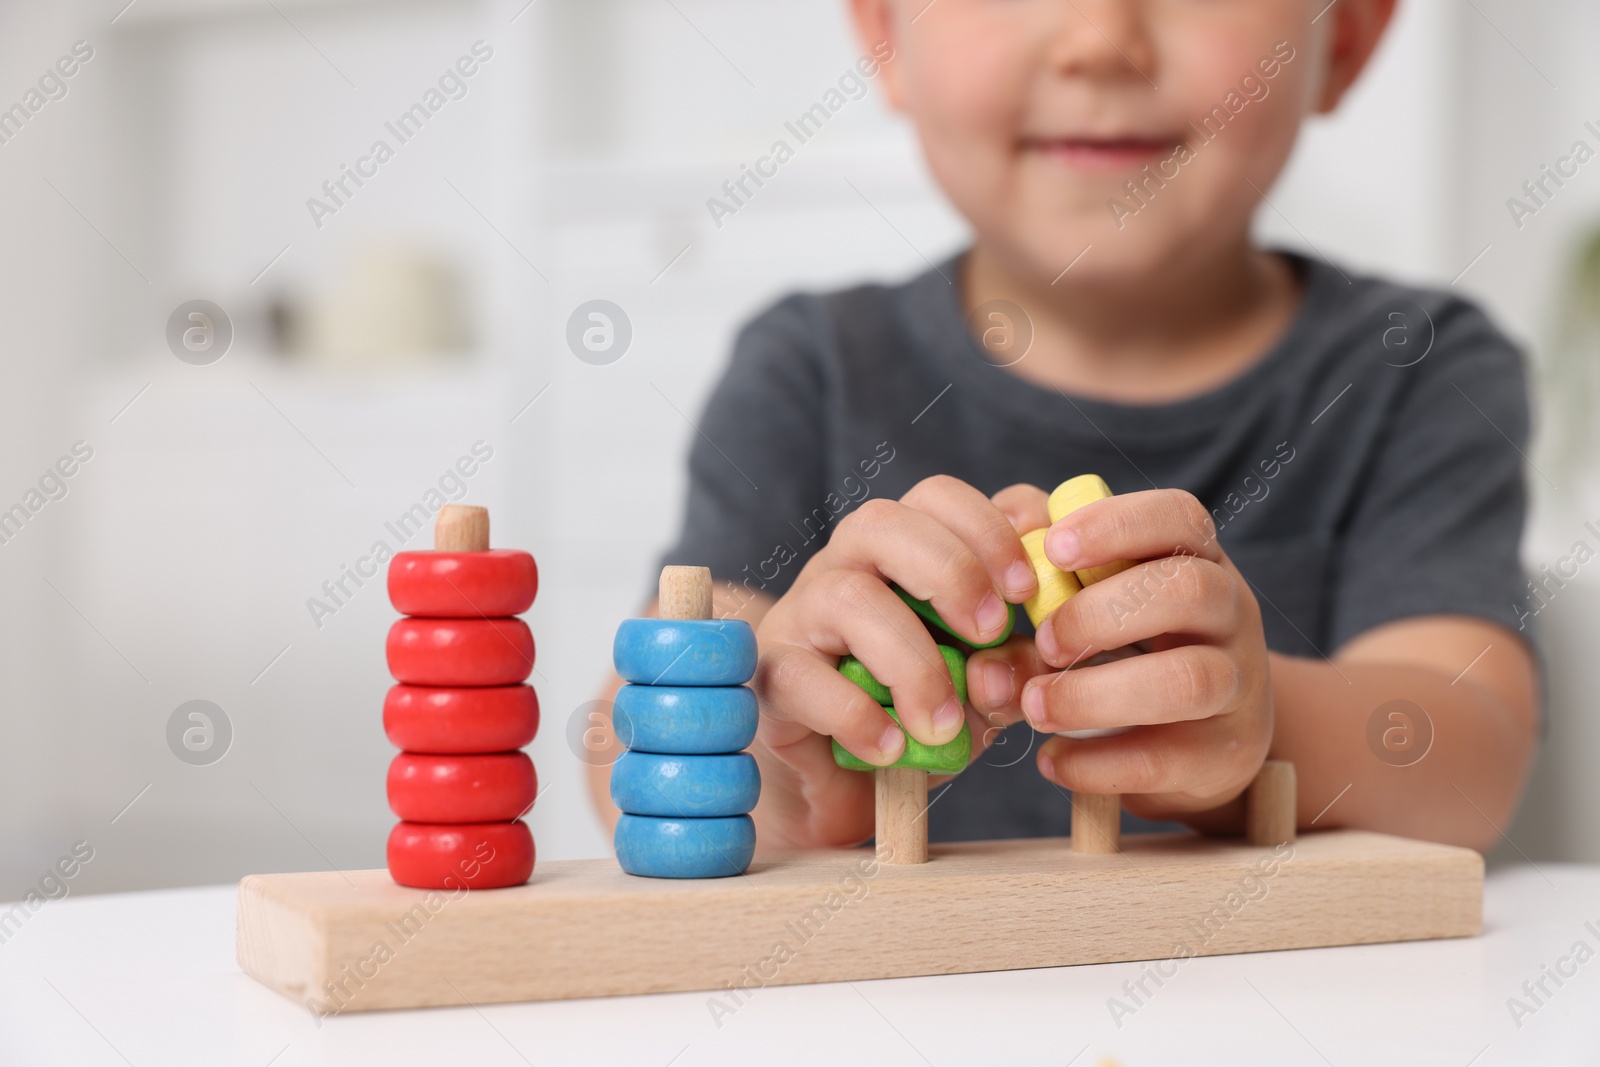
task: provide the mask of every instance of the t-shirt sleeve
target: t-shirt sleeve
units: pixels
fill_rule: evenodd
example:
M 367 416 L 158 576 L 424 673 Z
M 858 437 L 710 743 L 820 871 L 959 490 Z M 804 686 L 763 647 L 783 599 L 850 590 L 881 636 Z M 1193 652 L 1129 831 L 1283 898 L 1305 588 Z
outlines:
M 1364 631 L 1384 623 L 1418 615 L 1459 614 L 1479 617 L 1505 626 L 1533 642 L 1521 605 L 1527 591 L 1518 556 L 1527 503 L 1524 469 L 1530 417 L 1521 353 L 1476 309 L 1454 301 L 1437 310 L 1436 347 L 1420 363 L 1393 372 L 1417 374 L 1416 384 L 1389 415 L 1386 432 L 1339 547 L 1331 632 L 1335 648 Z
M 826 457 L 823 378 L 817 329 L 802 297 L 790 297 L 752 320 L 737 336 L 731 361 L 698 420 L 688 463 L 689 484 L 680 535 L 663 557 L 663 564 L 709 566 L 717 583 L 731 582 L 778 597 L 783 594 L 821 540 L 804 541 L 790 524 L 802 521 L 823 498 Z

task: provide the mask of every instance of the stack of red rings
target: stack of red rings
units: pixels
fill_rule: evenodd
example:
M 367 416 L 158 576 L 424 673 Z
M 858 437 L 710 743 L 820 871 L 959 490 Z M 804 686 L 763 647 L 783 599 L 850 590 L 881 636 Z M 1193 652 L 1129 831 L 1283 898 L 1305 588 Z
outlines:
M 388 570 L 388 591 L 393 606 L 407 617 L 394 622 L 387 639 L 387 663 L 397 683 L 387 694 L 382 718 L 388 739 L 402 750 L 389 767 L 386 787 L 391 810 L 402 820 L 389 835 L 386 860 L 393 880 L 402 886 L 432 889 L 488 889 L 524 884 L 532 874 L 535 852 L 531 833 L 522 819 L 538 794 L 534 765 L 522 748 L 534 738 L 540 716 L 533 687 L 522 684 L 532 671 L 535 653 L 531 631 L 517 615 L 531 607 L 538 587 L 534 557 L 520 550 L 488 550 L 463 552 L 419 551 L 396 554 Z

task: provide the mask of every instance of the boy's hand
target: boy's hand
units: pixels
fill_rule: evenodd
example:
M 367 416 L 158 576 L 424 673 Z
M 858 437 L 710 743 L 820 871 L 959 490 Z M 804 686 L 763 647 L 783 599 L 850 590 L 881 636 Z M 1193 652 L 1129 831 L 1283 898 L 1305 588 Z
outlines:
M 1034 593 L 1035 579 L 1018 534 L 1006 515 L 978 490 L 954 478 L 940 476 L 921 481 L 898 502 L 872 499 L 841 521 L 826 546 L 804 566 L 790 591 L 767 612 L 756 632 L 761 656 L 753 684 L 761 702 L 761 725 L 753 750 L 761 763 L 765 788 L 756 814 L 765 843 L 802 847 L 856 843 L 873 834 L 873 776 L 835 765 L 830 738 L 870 763 L 888 766 L 905 749 L 902 732 L 872 698 L 837 672 L 838 659 L 851 653 L 892 692 L 896 711 L 910 736 L 929 746 L 950 742 L 970 719 L 975 755 L 993 734 L 992 723 L 959 702 L 934 640 L 919 617 L 888 587 L 891 581 L 916 598 L 928 600 L 952 628 L 975 643 L 986 643 L 1002 631 L 1008 616 L 1006 602 L 1019 603 Z
M 1249 586 L 1220 549 L 1210 517 L 1195 497 L 1179 490 L 1153 490 L 1108 498 L 1085 506 L 1052 526 L 1045 553 L 1062 570 L 1078 570 L 1126 559 L 1146 561 L 1084 589 L 1046 619 L 1033 643 L 1015 642 L 977 654 L 969 665 L 969 695 L 978 710 L 1006 717 L 1018 711 L 1043 733 L 1130 726 L 1140 727 L 1118 736 L 1087 739 L 1052 738 L 1041 747 L 1037 762 L 1042 775 L 1069 789 L 1124 795 L 1124 807 L 1145 818 L 1182 818 L 1219 807 L 1238 797 L 1257 773 L 1272 741 L 1273 711 L 1268 661 L 1259 608 Z M 1044 491 L 1017 485 L 996 495 L 995 502 L 1022 532 L 1049 525 Z M 1139 641 L 1149 653 L 1091 666 L 1068 667 Z

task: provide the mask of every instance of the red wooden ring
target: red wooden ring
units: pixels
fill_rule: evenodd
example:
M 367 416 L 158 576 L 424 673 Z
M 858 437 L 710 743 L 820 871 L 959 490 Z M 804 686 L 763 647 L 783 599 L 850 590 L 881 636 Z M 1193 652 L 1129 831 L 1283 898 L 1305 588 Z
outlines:
M 518 618 L 465 619 L 399 618 L 389 630 L 386 647 L 389 670 L 399 682 L 431 686 L 504 686 L 522 683 L 532 671 L 535 655 L 534 640 L 526 624 Z
M 404 615 L 427 617 L 476 618 L 514 616 L 528 610 L 536 596 L 539 575 L 533 555 L 521 550 L 501 549 L 472 552 L 411 551 L 398 553 L 390 562 L 387 574 L 387 588 L 392 605 Z
M 420 823 L 468 823 L 506 821 L 526 815 L 537 795 L 537 779 L 532 760 L 523 752 L 465 755 L 435 755 L 402 752 L 391 761 L 387 777 L 387 795 L 391 811 L 405 821 Z
M 397 684 L 388 691 L 383 708 L 383 726 L 390 742 L 405 752 L 455 754 L 504 752 L 522 748 L 533 740 L 539 724 L 539 703 L 534 689 L 526 685 L 485 687 L 445 688 Z
M 522 885 L 530 878 L 535 862 L 534 840 L 528 827 L 521 820 L 512 822 L 450 825 L 401 822 L 392 829 L 387 842 L 387 865 L 393 881 L 403 886 L 433 890 L 491 889 Z

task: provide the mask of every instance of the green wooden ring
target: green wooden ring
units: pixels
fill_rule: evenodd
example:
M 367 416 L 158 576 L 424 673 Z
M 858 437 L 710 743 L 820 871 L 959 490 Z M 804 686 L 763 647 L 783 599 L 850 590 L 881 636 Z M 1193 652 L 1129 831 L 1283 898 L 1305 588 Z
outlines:
M 839 663 L 838 670 L 843 676 L 863 690 L 879 704 L 887 707 L 894 703 L 889 689 L 875 679 L 862 663 L 855 656 L 846 656 Z M 937 645 L 943 659 L 959 700 L 965 704 L 968 698 L 966 675 L 966 656 L 957 649 L 946 645 Z
M 971 758 L 972 742 L 970 724 L 963 722 L 961 730 L 952 741 L 940 746 L 926 746 L 906 734 L 904 753 L 891 766 L 897 768 L 911 768 L 939 774 L 956 774 L 965 769 Z M 876 770 L 876 766 L 860 759 L 833 740 L 832 747 L 836 764 L 845 769 L 859 771 Z M 899 724 L 898 714 L 891 705 L 883 709 Z
M 969 645 L 975 649 L 986 649 L 996 647 L 1008 639 L 1011 635 L 1015 624 L 1016 612 L 1015 605 L 1007 603 L 1007 621 L 1002 631 L 997 637 L 986 643 L 976 644 L 954 630 L 943 620 L 929 602 L 915 598 L 895 584 L 892 587 L 899 597 L 922 618 L 955 639 Z

